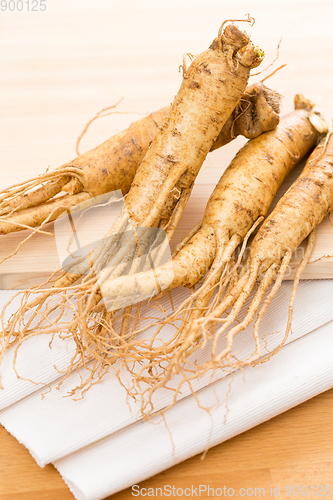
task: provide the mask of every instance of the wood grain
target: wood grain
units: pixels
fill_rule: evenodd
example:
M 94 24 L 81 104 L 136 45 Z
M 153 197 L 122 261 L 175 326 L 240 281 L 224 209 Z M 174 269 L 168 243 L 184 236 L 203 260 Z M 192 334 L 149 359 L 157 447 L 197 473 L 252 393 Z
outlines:
M 0 189 L 39 174 L 48 167 L 55 168 L 75 157 L 74 144 L 85 123 L 99 110 L 125 97 L 118 111 L 146 113 L 160 108 L 171 102 L 182 76 L 177 72 L 184 52 L 199 53 L 211 42 L 222 20 L 229 18 L 243 18 L 250 5 L 244 0 L 238 2 L 171 0 L 162 3 L 151 0 L 114 2 L 107 0 L 47 0 L 47 12 L 1 12 L 0 50 Z M 263 487 L 291 484 L 329 484 L 333 477 L 332 421 L 333 394 L 331 390 L 209 451 L 204 461 L 197 456 L 145 482 L 140 486 L 155 487 L 171 484 L 181 487 L 206 483 L 233 487 L 257 485 Z M 282 0 L 276 4 L 251 0 L 251 13 L 256 19 L 255 27 L 250 28 L 252 37 L 266 52 L 266 66 L 275 58 L 278 40 L 283 35 L 278 64 L 287 63 L 287 67 L 266 82 L 283 95 L 283 113 L 291 111 L 294 94 L 301 92 L 316 102 L 330 124 L 333 116 L 333 106 L 331 53 L 333 38 L 331 25 L 332 5 L 328 0 L 317 0 L 315 10 L 312 2 L 297 2 Z M 0 427 L 0 500 L 67 500 L 74 498 L 52 465 L 40 470 L 27 450 Z M 40 280 L 54 268 L 54 243 L 51 238 L 37 238 L 29 242 L 16 258 L 1 266 L 0 288 L 26 285 L 29 280 Z M 200 175 L 176 235 L 176 241 L 200 219 L 208 197 L 221 174 L 244 141 L 240 138 L 221 150 L 210 154 Z M 83 141 L 82 150 L 88 150 L 129 125 L 138 116 L 134 114 L 113 115 L 95 123 Z M 332 225 L 327 219 L 319 228 L 313 260 L 332 253 Z M 309 267 L 303 277 L 332 278 L 333 260 L 325 258 Z M 1 239 L 0 256 L 8 255 L 24 234 Z M 127 490 L 111 497 L 115 500 L 132 499 L 131 492 Z M 260 75 L 251 81 L 259 81 Z

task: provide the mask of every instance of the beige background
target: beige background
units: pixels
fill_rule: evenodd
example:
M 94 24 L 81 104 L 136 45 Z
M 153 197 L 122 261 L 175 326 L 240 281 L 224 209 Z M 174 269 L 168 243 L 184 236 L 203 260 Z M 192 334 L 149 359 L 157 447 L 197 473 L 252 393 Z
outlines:
M 53 168 L 75 157 L 75 142 L 85 123 L 99 110 L 124 98 L 118 111 L 145 113 L 162 107 L 171 101 L 182 79 L 178 70 L 184 52 L 196 54 L 205 49 L 215 36 L 221 22 L 227 18 L 241 18 L 249 11 L 256 19 L 255 27 L 247 29 L 266 54 L 264 68 L 275 58 L 278 41 L 283 36 L 278 64 L 288 63 L 287 67 L 266 82 L 283 95 L 283 112 L 291 111 L 293 104 L 293 94 L 300 92 L 315 101 L 331 126 L 333 116 L 332 65 L 333 33 L 332 26 L 332 5 L 331 1 L 232 2 L 228 1 L 138 0 L 109 1 L 103 0 L 46 0 L 47 10 L 43 12 L 0 12 L 0 184 L 2 188 L 44 171 L 49 166 Z M 197 457 L 160 475 L 147 484 L 158 486 L 165 484 L 187 485 L 209 479 L 213 483 L 221 480 L 232 487 L 275 484 L 327 484 L 333 481 L 332 419 L 333 391 L 329 392 L 214 449 L 203 462 Z M 72 498 L 56 472 L 50 467 L 40 471 L 25 450 L 1 428 L 0 433 L 0 500 Z M 244 141 L 239 139 L 233 143 L 209 156 L 201 173 L 177 234 L 177 239 L 199 220 L 210 192 L 235 152 Z M 36 256 L 35 243 L 2 271 L 1 286 L 7 286 L 15 276 L 37 269 L 49 270 L 53 265 L 52 242 L 48 240 Z M 82 144 L 82 150 L 89 149 L 125 127 L 138 116 L 134 114 L 117 114 L 94 123 Z M 317 256 L 332 252 L 331 226 L 326 222 Z M 316 271 L 322 278 L 330 275 L 332 265 L 326 260 Z M 0 253 L 6 252 L 16 239 L 2 239 Z M 128 492 L 113 497 L 121 499 L 131 498 Z M 52 256 L 48 261 L 45 253 L 48 248 Z M 256 82 L 261 76 L 251 79 Z

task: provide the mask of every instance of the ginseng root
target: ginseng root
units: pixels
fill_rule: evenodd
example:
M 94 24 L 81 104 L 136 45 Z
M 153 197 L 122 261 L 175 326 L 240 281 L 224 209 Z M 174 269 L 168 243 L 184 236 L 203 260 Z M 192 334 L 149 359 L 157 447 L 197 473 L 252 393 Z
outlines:
M 138 169 L 125 200 L 126 207 L 101 243 L 91 253 L 88 258 L 71 267 L 67 274 L 61 272 L 60 278 L 55 281 L 53 286 L 31 303 L 26 300 L 31 293 L 39 293 L 40 286 L 23 293 L 21 309 L 11 319 L 5 330 L 10 337 L 29 335 L 32 319 L 26 322 L 25 313 L 34 309 L 32 317 L 40 315 L 45 324 L 34 328 L 34 332 L 53 332 L 56 327 L 71 332 L 80 321 L 100 299 L 100 283 L 111 273 L 114 278 L 123 272 L 135 251 L 131 238 L 127 239 L 126 232 L 135 231 L 140 227 L 160 227 L 167 230 L 164 220 L 174 228 L 192 188 L 195 179 L 207 154 L 212 147 L 221 130 L 239 103 L 245 90 L 251 69 L 258 66 L 263 58 L 263 52 L 252 44 L 248 36 L 231 23 L 224 28 L 208 49 L 196 57 L 184 74 L 181 86 L 162 125 Z M 77 313 L 72 321 L 50 326 L 48 311 L 54 308 L 54 295 L 62 291 L 63 295 L 59 305 L 60 317 L 68 308 L 71 312 L 73 307 L 66 296 L 67 287 L 72 295 L 76 294 Z M 136 272 L 138 267 L 130 264 L 131 272 Z M 70 286 L 83 276 L 82 283 Z M 89 341 L 84 329 L 85 343 Z M 247 22 L 253 21 L 248 17 Z
M 158 280 L 161 289 L 169 290 L 180 285 L 193 288 L 202 276 L 206 276 L 199 288 L 166 319 L 162 320 L 152 336 L 144 341 L 141 333 L 151 325 L 137 330 L 136 334 L 140 333 L 140 342 L 130 339 L 127 343 L 123 358 L 140 361 L 142 369 L 131 371 L 134 382 L 148 384 L 149 402 L 152 393 L 159 387 L 164 387 L 170 380 L 173 374 L 182 371 L 187 358 L 211 338 L 213 326 L 222 321 L 223 325 L 214 336 L 214 342 L 237 318 L 239 312 L 252 289 L 262 268 L 257 261 L 244 267 L 244 274 L 237 279 L 235 275 L 248 238 L 259 220 L 265 216 L 278 188 L 291 170 L 316 144 L 320 136 L 327 132 L 327 126 L 320 116 L 311 110 L 313 104 L 298 94 L 295 99 L 295 111 L 283 117 L 276 129 L 248 142 L 235 157 L 221 178 L 208 202 L 202 224 L 179 250 L 172 260 L 157 269 L 104 282 L 101 288 L 104 297 L 118 304 L 133 293 L 143 297 L 152 292 Z M 260 303 L 273 279 L 278 264 L 272 263 L 260 285 L 254 301 Z M 181 324 L 167 340 L 159 334 L 166 324 L 178 321 L 181 316 Z M 243 241 L 243 248 L 233 267 L 232 258 L 236 249 Z M 253 319 L 252 312 L 241 325 L 236 325 L 234 332 L 245 327 Z M 234 305 L 227 319 L 220 320 L 220 316 Z M 282 270 L 289 263 L 289 252 L 283 263 Z M 193 377 L 200 373 L 200 367 L 195 366 Z M 117 350 L 117 358 L 123 354 Z M 215 366 L 209 361 L 209 368 Z M 268 249 L 262 251 L 263 257 Z M 138 389 L 138 393 L 142 394 L 142 389 Z M 216 363 L 221 362 L 218 356 Z M 227 288 L 226 296 L 222 298 Z M 216 296 L 211 300 L 216 290 Z
M 195 320 L 187 337 L 170 363 L 173 373 L 184 373 L 184 380 L 178 387 L 178 394 L 183 383 L 190 383 L 192 379 L 202 376 L 209 371 L 218 369 L 231 370 L 258 362 L 262 355 L 260 346 L 259 327 L 268 308 L 280 286 L 294 252 L 307 237 L 308 244 L 302 260 L 296 272 L 292 289 L 288 311 L 287 324 L 283 340 L 271 353 L 263 358 L 260 362 L 269 360 L 285 343 L 291 330 L 295 297 L 301 274 L 310 259 L 315 239 L 315 229 L 320 223 L 333 209 L 333 133 L 323 139 L 310 156 L 301 174 L 281 199 L 256 234 L 250 246 L 250 251 L 242 271 L 219 303 L 215 304 L 205 316 Z M 246 329 L 254 320 L 253 331 L 255 349 L 251 356 L 242 360 L 233 355 L 233 339 Z M 191 374 L 186 374 L 185 366 L 189 357 L 203 347 L 202 339 L 211 341 L 211 358 L 202 364 L 197 364 Z M 257 282 L 258 286 L 244 318 L 235 324 L 246 301 L 255 287 Z M 165 386 L 167 380 L 162 378 L 150 390 L 150 396 L 158 387 Z M 219 342 L 225 338 L 222 350 Z
M 208 201 L 203 220 L 199 227 L 185 238 L 186 243 L 177 248 L 173 259 L 162 266 L 144 273 L 132 274 L 114 279 L 104 281 L 101 288 L 105 301 L 113 302 L 116 308 L 121 307 L 122 303 L 134 295 L 138 297 L 152 296 L 158 282 L 161 290 L 169 290 L 178 286 L 186 286 L 191 288 L 205 275 L 205 281 L 189 300 L 196 300 L 196 311 L 191 313 L 191 319 L 200 315 L 204 310 L 239 244 L 249 235 L 257 220 L 265 216 L 278 188 L 291 170 L 315 145 L 321 133 L 326 131 L 326 125 L 320 117 L 312 111 L 312 103 L 303 97 L 296 96 L 295 103 L 296 110 L 282 118 L 277 128 L 249 141 L 237 154 L 222 176 Z M 184 303 L 171 317 L 175 318 L 185 305 Z

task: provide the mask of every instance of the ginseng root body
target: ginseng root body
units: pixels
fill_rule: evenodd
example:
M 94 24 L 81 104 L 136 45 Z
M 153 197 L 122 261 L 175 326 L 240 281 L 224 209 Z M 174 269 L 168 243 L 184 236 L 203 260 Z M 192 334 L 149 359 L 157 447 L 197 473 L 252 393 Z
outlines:
M 125 239 L 127 233 L 139 227 L 156 227 L 165 230 L 167 238 L 171 238 L 190 193 L 195 179 L 207 154 L 211 150 L 223 127 L 239 104 L 246 88 L 251 69 L 259 65 L 263 57 L 263 52 L 252 44 L 248 36 L 231 23 L 223 29 L 208 49 L 198 56 L 184 73 L 181 86 L 162 124 L 138 169 L 125 200 L 126 209 L 120 215 L 101 243 L 95 247 L 88 257 L 82 259 L 65 272 L 61 270 L 55 280 L 47 282 L 54 285 L 30 303 L 26 301 L 30 294 L 40 292 L 40 286 L 22 294 L 22 307 L 11 319 L 5 330 L 8 334 L 5 342 L 14 335 L 22 336 L 29 335 L 32 318 L 38 318 L 50 326 L 38 324 L 33 327 L 35 333 L 55 331 L 48 321 L 48 310 L 59 308 L 60 317 L 73 307 L 68 300 L 67 291 L 76 296 L 77 314 L 73 321 L 60 323 L 63 330 L 73 332 L 81 321 L 101 299 L 100 286 L 104 279 L 116 278 L 127 268 L 131 274 L 137 272 L 141 261 L 130 261 L 137 248 Z M 58 307 L 54 305 L 54 295 L 59 298 Z M 25 322 L 25 313 L 33 317 Z M 87 346 L 87 355 L 91 357 L 91 349 Z M 82 277 L 81 282 L 71 287 Z M 123 327 L 126 332 L 126 318 Z
M 297 270 L 293 285 L 289 310 L 289 316 L 285 339 L 290 330 L 292 318 L 293 304 L 301 273 L 309 261 L 314 242 L 315 229 L 323 219 L 327 215 L 332 211 L 333 205 L 333 134 L 328 137 L 323 139 L 310 156 L 303 171 L 279 202 L 258 231 L 250 247 L 249 256 L 245 264 L 244 271 L 220 303 L 206 317 L 197 321 L 196 328 L 206 327 L 209 322 L 219 317 L 232 307 L 226 318 L 225 324 L 214 333 L 212 356 L 213 361 L 218 363 L 229 357 L 232 349 L 232 341 L 235 335 L 245 329 L 253 320 L 258 312 L 254 327 L 254 333 L 259 348 L 258 329 L 269 304 L 277 292 L 290 261 L 291 257 L 302 241 L 309 237 L 308 246 L 303 259 Z M 260 283 L 243 321 L 228 331 L 227 338 L 227 348 L 222 352 L 216 353 L 217 340 L 231 325 L 238 315 L 255 284 L 260 277 Z M 264 298 L 274 280 L 276 280 L 265 300 Z M 260 354 L 259 349 L 255 356 L 256 360 Z
M 183 383 L 189 383 L 192 379 L 202 376 L 211 370 L 222 369 L 228 371 L 251 364 L 268 361 L 285 343 L 291 330 L 295 296 L 302 271 L 309 262 L 315 239 L 315 229 L 320 223 L 333 209 L 333 133 L 323 139 L 310 156 L 301 174 L 281 199 L 257 232 L 249 248 L 249 253 L 236 279 L 231 281 L 222 299 L 215 301 L 206 314 L 194 321 L 183 342 L 173 356 L 164 378 L 155 379 L 149 390 L 150 396 L 158 388 L 165 385 L 174 373 L 186 374 L 178 387 L 177 396 Z M 260 325 L 269 306 L 280 286 L 294 252 L 307 237 L 308 243 L 304 256 L 296 272 L 293 284 L 288 311 L 287 327 L 282 342 L 267 355 L 262 358 L 259 330 Z M 233 355 L 233 345 L 235 336 L 241 334 L 253 321 L 254 351 L 250 357 L 242 360 Z M 202 364 L 196 364 L 195 374 L 185 367 L 190 357 L 197 356 L 204 338 L 204 344 L 211 340 L 211 357 Z M 245 303 L 254 289 L 254 294 L 244 318 L 240 322 L 238 318 Z
M 310 215 L 314 205 L 304 214 L 300 213 L 306 223 L 297 226 L 297 235 L 294 242 L 291 238 L 291 233 L 295 234 L 292 215 L 285 217 L 286 233 L 274 216 L 270 216 L 259 231 L 250 248 L 253 258 L 243 266 L 243 274 L 237 276 L 243 250 L 236 259 L 234 252 L 242 242 L 244 250 L 248 237 L 259 220 L 265 216 L 278 188 L 292 168 L 315 146 L 321 135 L 327 133 L 327 126 L 320 116 L 312 111 L 312 103 L 298 94 L 295 99 L 295 111 L 283 117 L 276 129 L 250 141 L 241 149 L 224 173 L 209 200 L 201 226 L 184 239 L 172 260 L 153 270 L 104 282 L 101 288 L 105 300 L 114 301 L 120 308 L 122 299 L 127 300 L 131 293 L 144 297 L 154 292 L 158 281 L 161 290 L 169 290 L 180 285 L 192 288 L 204 275 L 205 278 L 199 288 L 166 319 L 161 320 L 153 335 L 144 340 L 144 332 L 150 325 L 137 329 L 138 341 L 132 333 L 123 350 L 117 350 L 113 356 L 126 359 L 126 366 L 130 359 L 139 361 L 141 369 L 131 371 L 134 383 L 139 385 L 137 395 L 149 391 L 148 406 L 155 389 L 166 386 L 175 373 L 184 373 L 187 359 L 213 336 L 212 358 L 204 367 L 190 365 L 189 371 L 195 372 L 184 381 L 206 373 L 209 369 L 219 367 L 223 358 L 228 356 L 232 348 L 220 355 L 216 352 L 218 339 L 236 319 L 259 275 L 264 275 L 249 314 L 241 324 L 235 326 L 230 335 L 242 330 L 252 321 L 255 306 L 260 303 L 281 266 L 284 270 L 293 252 L 309 232 L 309 225 L 314 220 Z M 181 323 L 167 339 L 160 334 L 166 324 L 174 323 L 180 319 Z M 324 193 L 324 202 L 318 221 L 326 214 L 330 206 L 327 202 L 329 190 Z M 213 337 L 214 326 L 221 323 L 220 316 L 234 306 L 227 318 L 222 320 L 223 325 Z M 271 228 L 271 236 L 267 244 L 262 245 L 261 240 L 267 240 L 265 228 Z M 292 213 L 295 205 L 286 200 L 285 205 Z M 278 234 L 285 244 L 273 238 Z M 140 386 L 142 382 L 150 388 L 144 390 Z M 300 210 L 304 200 L 300 197 L 299 205 Z M 274 213 L 281 207 L 281 201 Z M 284 259 L 286 251 L 289 257 Z
M 172 260 L 156 269 L 142 273 L 120 277 L 116 280 L 105 280 L 102 286 L 103 296 L 110 301 L 114 300 L 121 305 L 121 300 L 135 293 L 139 296 L 151 296 L 158 280 L 162 290 L 183 286 L 192 287 L 210 270 L 204 283 L 192 298 L 197 297 L 196 304 L 205 308 L 233 253 L 260 217 L 266 216 L 269 207 L 280 185 L 291 170 L 315 145 L 321 132 L 325 129 L 325 125 L 317 115 L 311 111 L 312 104 L 303 97 L 297 96 L 296 110 L 282 118 L 277 128 L 249 141 L 237 154 L 220 179 L 208 202 L 201 226 L 187 235 Z M 197 315 L 202 307 L 197 308 Z

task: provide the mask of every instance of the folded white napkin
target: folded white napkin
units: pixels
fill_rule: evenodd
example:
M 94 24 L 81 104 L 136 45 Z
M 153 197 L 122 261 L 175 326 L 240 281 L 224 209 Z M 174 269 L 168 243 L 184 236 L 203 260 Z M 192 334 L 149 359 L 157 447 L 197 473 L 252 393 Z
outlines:
M 126 392 L 119 384 L 113 372 L 109 373 L 100 384 L 93 386 L 81 401 L 76 401 L 69 397 L 63 397 L 80 383 L 79 373 L 73 373 L 65 382 L 60 389 L 56 391 L 57 381 L 50 384 L 53 390 L 42 399 L 42 394 L 48 391 L 44 387 L 40 389 L 30 382 L 16 379 L 10 369 L 12 353 L 8 353 L 3 378 L 4 391 L 0 391 L 2 408 L 12 405 L 0 412 L 0 423 L 23 444 L 27 447 L 40 466 L 59 459 L 118 431 L 134 423 L 138 418 L 139 403 L 135 404 L 132 400 L 126 401 Z M 300 283 L 295 308 L 292 334 L 288 341 L 294 340 L 312 331 L 333 319 L 333 281 L 328 280 L 306 281 Z M 39 345 L 46 352 L 48 338 L 44 336 L 31 339 L 34 345 L 25 345 L 18 359 L 18 372 L 31 380 L 49 381 L 59 376 L 52 364 L 61 362 L 63 367 L 70 353 L 70 348 L 65 344 L 62 358 L 60 361 L 62 350 L 58 343 L 53 354 L 48 354 L 48 358 L 40 355 Z M 267 315 L 262 325 L 261 336 L 276 332 L 268 338 L 270 350 L 280 342 L 283 337 L 289 298 L 292 284 L 285 281 L 268 310 Z M 234 343 L 238 355 L 247 356 L 253 351 L 253 341 L 252 328 L 248 328 Z M 161 409 L 171 402 L 173 392 L 162 390 L 155 394 L 154 405 L 156 409 Z M 210 374 L 193 383 L 194 390 L 199 390 L 210 382 Z M 208 348 L 197 356 L 202 360 L 210 354 Z M 190 389 L 185 385 L 182 392 L 182 398 L 190 394 Z M 178 299 L 183 296 L 182 292 L 177 292 Z
M 42 386 L 46 390 L 45 385 L 59 378 L 61 375 L 60 371 L 67 368 L 74 352 L 74 342 L 61 341 L 56 335 L 50 349 L 50 337 L 47 335 L 39 335 L 29 339 L 29 341 L 23 343 L 17 353 L 17 373 L 13 370 L 13 365 L 15 349 L 13 348 L 6 352 L 1 367 L 0 373 L 3 390 L 0 390 L 0 410 L 20 400 L 26 396 L 37 390 Z M 0 290 L 0 312 L 5 305 L 17 292 Z M 16 311 L 19 305 L 19 297 L 9 306 L 6 317 Z M 18 374 L 21 378 L 17 377 Z
M 54 463 L 77 500 L 99 500 L 146 479 L 180 462 L 255 426 L 328 389 L 333 386 L 333 321 L 312 333 L 282 348 L 280 352 L 267 363 L 236 372 L 231 383 L 231 394 L 228 393 L 231 376 L 200 390 L 198 394 L 201 404 L 208 407 L 215 406 L 209 416 L 205 410 L 199 408 L 193 396 L 186 397 L 166 413 L 166 422 L 172 437 L 173 449 L 168 431 L 163 421 L 155 426 L 157 419 L 153 419 L 152 423 L 138 422 L 87 448 Z M 226 414 L 225 399 L 228 394 L 228 411 Z M 221 402 L 217 405 L 216 396 Z

